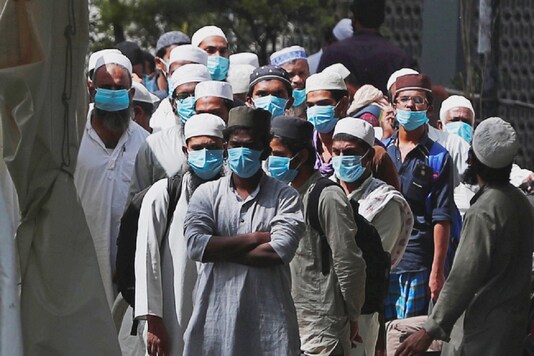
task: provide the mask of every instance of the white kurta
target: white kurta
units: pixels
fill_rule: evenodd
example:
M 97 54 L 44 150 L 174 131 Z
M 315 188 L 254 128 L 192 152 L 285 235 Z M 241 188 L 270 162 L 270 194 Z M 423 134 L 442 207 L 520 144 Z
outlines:
M 160 103 L 158 107 L 152 116 L 149 124 L 152 129 L 156 132 L 167 129 L 174 126 L 176 123 L 176 117 L 169 99 L 165 97 Z
M 149 133 L 132 121 L 114 149 L 108 149 L 92 127 L 89 113 L 79 152 L 74 181 L 94 243 L 101 275 L 110 309 L 115 298 L 112 282 L 112 276 L 115 269 L 115 261 L 117 249 L 116 242 L 120 225 L 120 220 L 124 211 L 134 165 L 135 158 L 140 147 L 144 142 Z
M 196 264 L 188 258 L 183 225 L 191 189 L 191 173 L 186 173 L 183 178 L 180 197 L 172 218 L 167 236 L 164 232 L 168 222 L 167 212 L 169 201 L 166 178 L 155 183 L 148 191 L 144 197 L 140 213 L 135 262 L 136 289 L 135 298 L 135 318 L 145 319 L 147 315 L 162 317 L 169 337 L 170 355 L 182 355 L 184 346 L 183 337 L 193 310 L 193 290 L 196 282 L 197 274 Z

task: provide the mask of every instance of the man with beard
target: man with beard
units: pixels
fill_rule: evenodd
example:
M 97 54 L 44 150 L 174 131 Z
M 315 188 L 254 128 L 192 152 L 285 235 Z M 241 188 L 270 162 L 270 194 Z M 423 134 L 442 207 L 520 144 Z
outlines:
M 91 95 L 94 99 L 94 109 L 89 112 L 87 121 L 80 146 L 74 180 L 94 243 L 103 283 L 110 308 L 116 295 L 112 282 L 112 277 L 115 265 L 116 245 L 120 222 L 125 205 L 136 155 L 149 133 L 131 120 L 133 115 L 132 100 L 135 91 L 132 87 L 132 67 L 130 61 L 124 55 L 117 53 L 109 53 L 101 55 L 95 66 Z
M 410 336 L 397 350 L 396 355 L 419 355 L 424 353 L 433 339 L 451 341 L 442 354 L 483 355 L 521 355 L 523 340 L 529 309 L 529 292 L 532 258 L 533 217 L 531 205 L 527 199 L 509 180 L 513 160 L 519 149 L 519 142 L 512 126 L 499 118 L 490 118 L 483 121 L 476 129 L 464 179 L 469 184 L 478 184 L 481 188 L 471 201 L 471 206 L 465 216 L 461 240 L 452 269 L 432 313 L 421 330 Z M 458 319 L 465 312 L 465 320 Z
M 223 132 L 225 125 L 221 118 L 210 114 L 199 114 L 193 116 L 186 122 L 184 130 L 186 145 L 183 150 L 189 164 L 189 169 L 182 178 L 180 197 L 172 216 L 168 215 L 169 194 L 167 178 L 158 181 L 147 192 L 143 200 L 140 212 L 135 262 L 136 290 L 135 314 L 136 318 L 147 321 L 147 332 L 141 332 L 146 325 L 142 322 L 138 334 L 144 336 L 149 355 L 183 355 L 183 335 L 192 312 L 193 290 L 197 275 L 196 264 L 187 257 L 183 223 L 190 197 L 199 185 L 207 181 L 218 179 L 223 173 Z M 165 228 L 171 220 L 168 231 Z

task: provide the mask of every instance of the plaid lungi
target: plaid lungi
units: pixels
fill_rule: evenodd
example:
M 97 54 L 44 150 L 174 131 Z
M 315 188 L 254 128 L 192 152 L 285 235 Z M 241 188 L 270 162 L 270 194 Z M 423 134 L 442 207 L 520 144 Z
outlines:
M 430 297 L 429 289 L 428 285 L 429 281 L 429 270 L 422 270 L 424 271 L 396 273 L 392 272 L 390 275 L 390 282 L 389 289 L 385 304 L 385 317 L 386 321 L 396 319 L 400 319 L 427 314 Z

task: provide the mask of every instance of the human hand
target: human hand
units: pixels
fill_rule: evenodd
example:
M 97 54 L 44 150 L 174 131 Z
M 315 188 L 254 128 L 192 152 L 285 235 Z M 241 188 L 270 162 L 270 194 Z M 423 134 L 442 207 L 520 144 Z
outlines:
M 168 354 L 168 335 L 162 319 L 162 318 L 155 316 L 148 316 L 147 319 L 148 326 L 147 339 L 147 351 L 150 356 L 163 356 Z
M 271 236 L 270 232 L 255 232 L 251 234 L 252 238 L 256 241 L 258 245 L 260 245 L 264 243 L 267 243 L 271 241 Z
M 445 282 L 445 277 L 443 272 L 432 271 L 430 275 L 429 282 L 429 287 L 432 301 L 436 302 Z
M 421 355 L 428 349 L 434 339 L 423 329 L 421 329 L 409 336 L 399 347 L 395 352 L 395 356 L 412 356 Z
M 363 339 L 362 338 L 359 334 L 359 328 L 358 321 L 351 321 L 350 324 L 350 333 L 351 347 L 356 349 L 357 345 L 356 343 L 363 343 Z

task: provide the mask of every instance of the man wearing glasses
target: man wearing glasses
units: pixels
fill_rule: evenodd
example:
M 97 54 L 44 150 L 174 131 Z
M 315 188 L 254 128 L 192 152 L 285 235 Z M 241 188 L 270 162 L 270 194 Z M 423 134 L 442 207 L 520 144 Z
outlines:
M 452 215 L 453 189 L 452 161 L 446 149 L 428 137 L 428 115 L 432 110 L 432 95 L 430 79 L 426 76 L 418 74 L 399 77 L 396 82 L 396 89 L 393 100 L 396 117 L 400 125 L 399 130 L 392 137 L 388 145 L 387 150 L 398 171 L 401 183 L 401 190 L 409 204 L 414 216 L 414 226 L 403 257 L 391 273 L 389 294 L 386 301 L 386 320 L 404 318 L 426 314 L 430 299 L 437 300 L 445 279 L 445 262 L 450 234 Z

